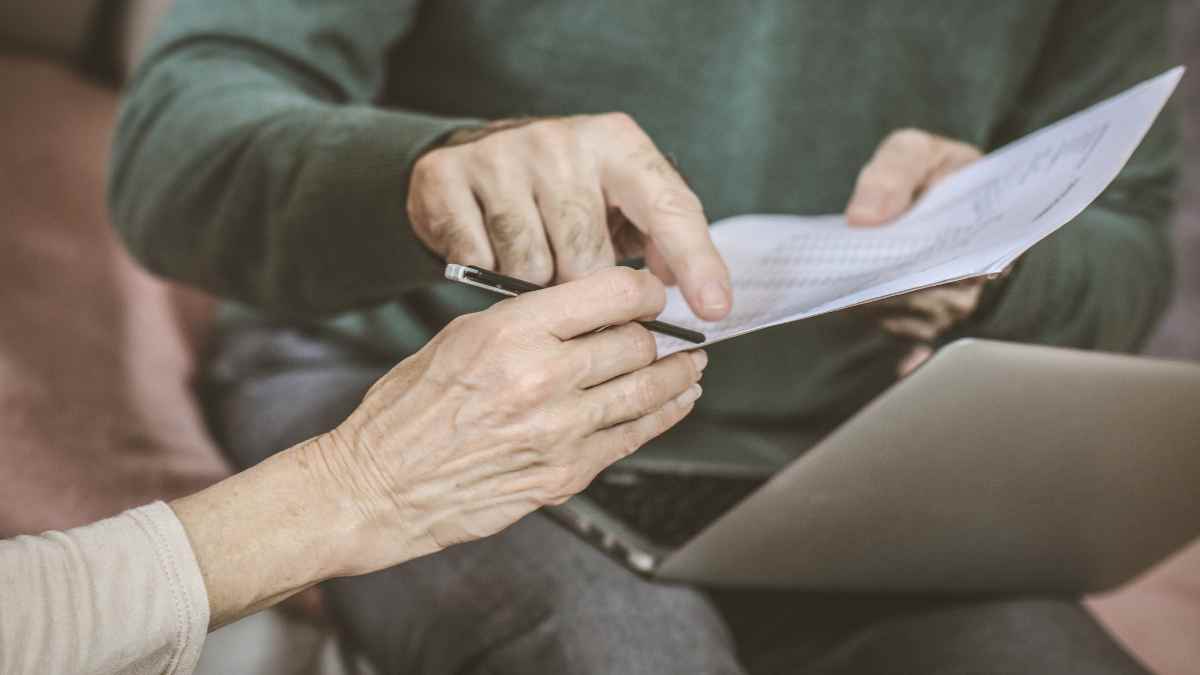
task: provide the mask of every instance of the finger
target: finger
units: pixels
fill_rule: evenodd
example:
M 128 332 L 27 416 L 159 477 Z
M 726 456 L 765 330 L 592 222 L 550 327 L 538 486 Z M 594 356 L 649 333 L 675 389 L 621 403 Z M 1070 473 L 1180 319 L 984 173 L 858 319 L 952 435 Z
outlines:
M 610 236 L 615 253 L 618 262 L 644 256 L 646 249 L 646 241 L 642 232 L 637 229 L 618 208 L 606 208 L 606 214 Z
M 578 386 L 585 389 L 603 383 L 616 377 L 649 366 L 657 359 L 657 347 L 655 339 L 647 329 L 636 323 L 630 323 L 568 341 L 568 358 L 579 365 L 578 370 L 581 374 Z
M 646 246 L 645 253 L 645 261 L 647 269 L 658 278 L 666 285 L 675 285 L 677 282 L 666 261 L 661 253 L 653 242 L 649 242 Z
M 892 133 L 882 143 L 860 173 L 846 211 L 847 222 L 853 226 L 877 226 L 894 219 L 910 207 L 918 190 L 924 183 L 932 171 L 933 139 L 931 135 L 919 130 L 907 129 Z
M 901 379 L 908 376 L 931 358 L 934 353 L 932 347 L 926 344 L 921 344 L 916 346 L 902 359 L 897 368 L 897 374 Z
M 971 315 L 977 307 L 982 294 L 982 284 L 961 282 L 916 292 L 910 295 L 909 306 L 911 310 L 920 312 L 943 331 Z
M 702 392 L 700 385 L 694 384 L 672 400 L 658 409 L 637 419 L 595 432 L 584 441 L 584 449 L 588 456 L 598 460 L 594 468 L 594 475 L 612 463 L 626 456 L 673 427 L 690 413 Z
M 906 310 L 913 316 L 931 325 L 939 334 L 957 322 L 959 316 L 954 306 L 956 291 L 943 288 L 932 288 L 912 293 L 907 296 Z
M 408 198 L 407 211 L 415 233 L 432 251 L 449 262 L 465 265 L 473 265 L 489 269 L 494 267 L 495 261 L 478 203 L 467 182 L 459 177 L 454 169 L 442 160 L 429 163 L 437 157 L 436 153 L 422 159 L 414 170 Z
M 937 327 L 927 319 L 908 316 L 904 317 L 893 317 L 882 320 L 881 325 L 888 332 L 898 337 L 920 342 L 929 342 L 935 340 L 940 333 Z
M 541 185 L 538 190 L 537 203 L 555 263 L 554 278 L 558 281 L 569 281 L 581 278 L 601 268 L 612 266 L 617 262 L 610 234 L 602 194 L 595 188 L 565 189 L 561 186 Z
M 474 189 L 483 207 L 485 228 L 496 260 L 496 272 L 537 284 L 545 284 L 551 281 L 554 271 L 554 260 L 545 234 L 541 216 L 534 202 L 530 188 L 514 182 L 497 184 L 489 182 L 473 185 Z
M 601 166 L 601 183 L 610 204 L 619 208 L 655 247 L 679 284 L 688 304 L 699 317 L 708 320 L 719 320 L 728 314 L 733 304 L 728 269 L 711 239 L 706 218 L 700 200 L 689 188 L 670 163 L 631 120 L 620 124 L 629 126 L 619 132 L 627 142 L 606 145 Z
M 670 356 L 642 369 L 631 372 L 594 387 L 583 393 L 582 404 L 586 410 L 596 411 L 591 423 L 594 429 L 602 429 L 642 417 L 659 408 L 681 394 L 699 379 L 702 371 L 699 367 L 703 357 L 685 352 Z
M 627 323 L 643 317 L 658 316 L 665 304 L 665 288 L 652 274 L 624 267 L 615 267 L 598 271 L 582 279 L 557 285 L 537 292 L 525 294 L 507 301 L 503 311 L 514 311 L 533 318 L 549 333 L 562 340 L 568 340 L 607 326 Z
M 982 153 L 973 146 L 915 129 L 906 129 L 895 132 L 887 137 L 860 174 L 846 212 L 848 224 L 855 226 L 874 226 L 893 220 L 909 208 L 918 196 L 944 178 L 981 157 Z

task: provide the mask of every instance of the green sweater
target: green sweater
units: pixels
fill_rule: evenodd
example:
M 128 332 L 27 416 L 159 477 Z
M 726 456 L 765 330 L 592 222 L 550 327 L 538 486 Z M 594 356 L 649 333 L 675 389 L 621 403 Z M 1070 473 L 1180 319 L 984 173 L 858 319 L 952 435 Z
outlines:
M 291 321 L 319 322 L 371 340 L 399 357 L 416 350 L 452 316 L 488 304 L 477 292 L 440 281 L 440 265 L 412 234 L 405 212 L 407 179 L 413 159 L 450 130 L 487 119 L 621 110 L 630 113 L 682 167 L 713 220 L 745 212 L 824 213 L 843 210 L 858 171 L 888 132 L 910 125 L 991 149 L 1165 70 L 1165 0 L 911 0 L 613 1 L 569 0 L 384 0 L 355 2 L 179 0 L 130 89 L 117 134 L 111 188 L 114 219 L 134 253 L 152 270 Z M 1135 349 L 1165 305 L 1171 278 L 1166 229 L 1174 164 L 1174 125 L 1164 117 L 1111 188 L 1079 218 L 1026 254 L 1002 295 L 955 334 L 1117 350 Z M 905 347 L 860 313 L 848 311 L 778 327 L 714 346 L 695 420 L 665 444 L 739 449 L 779 458 L 803 448 L 802 438 L 835 424 L 890 384 Z

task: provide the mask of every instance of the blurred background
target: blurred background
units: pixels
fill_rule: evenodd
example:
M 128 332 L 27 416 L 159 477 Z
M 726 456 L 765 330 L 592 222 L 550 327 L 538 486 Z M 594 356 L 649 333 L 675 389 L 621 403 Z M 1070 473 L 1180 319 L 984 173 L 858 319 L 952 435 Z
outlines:
M 1171 0 L 1172 45 L 1178 62 L 1187 65 L 1191 72 L 1183 81 L 1174 102 L 1182 107 L 1183 173 L 1177 193 L 1174 235 L 1176 240 L 1178 285 L 1175 300 L 1163 324 L 1148 346 L 1148 353 L 1164 356 L 1200 359 L 1200 145 L 1200 38 L 1200 3 L 1195 0 Z
M 227 473 L 190 388 L 214 306 L 211 298 L 153 279 L 131 261 L 114 238 L 105 207 L 105 172 L 120 86 L 170 0 L 4 0 L 0 10 L 0 537 L 79 525 L 146 502 L 192 492 Z M 1200 38 L 1200 0 L 1172 0 L 1171 20 L 1176 61 L 1192 67 L 1174 101 L 1182 109 L 1183 166 L 1175 222 L 1178 288 L 1168 315 L 1146 348 L 1151 355 L 1200 361 Z M 1200 546 L 1194 546 L 1134 585 L 1091 603 L 1100 618 L 1145 662 L 1161 675 L 1200 673 Z

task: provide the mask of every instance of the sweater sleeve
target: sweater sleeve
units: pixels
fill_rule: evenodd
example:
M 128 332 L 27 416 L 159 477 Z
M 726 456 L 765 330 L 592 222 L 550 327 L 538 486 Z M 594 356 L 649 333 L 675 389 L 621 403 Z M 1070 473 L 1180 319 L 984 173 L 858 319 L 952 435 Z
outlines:
M 422 151 L 452 130 L 478 122 L 402 110 L 385 110 L 372 105 L 384 85 L 387 52 L 413 26 L 418 0 L 382 0 L 327 3 L 292 0 L 259 4 L 232 0 L 178 0 L 133 80 L 121 114 L 111 170 L 110 200 L 114 221 L 134 253 L 152 271 L 289 318 L 316 318 L 389 300 L 407 289 L 438 278 L 438 264 L 412 233 L 405 207 L 410 167 Z
M 41 675 L 47 673 L 73 673 L 81 675 L 187 675 L 194 670 L 209 626 L 209 604 L 201 573 L 181 523 L 166 504 L 159 502 L 84 527 L 0 541 L 0 672 L 10 675 Z
M 1172 277 L 1168 225 L 1176 167 L 1176 132 L 1173 106 L 1169 105 L 1116 181 L 1081 216 L 1027 252 L 1001 290 L 978 317 L 964 325 L 963 333 L 982 337 L 1111 350 L 1138 349 L 1168 303 Z M 1164 0 L 1114 0 L 1100 4 L 1086 0 L 1065 0 L 1045 38 L 1043 53 L 1022 97 L 996 139 L 1001 143 L 1017 138 L 1167 70 L 1166 6 Z

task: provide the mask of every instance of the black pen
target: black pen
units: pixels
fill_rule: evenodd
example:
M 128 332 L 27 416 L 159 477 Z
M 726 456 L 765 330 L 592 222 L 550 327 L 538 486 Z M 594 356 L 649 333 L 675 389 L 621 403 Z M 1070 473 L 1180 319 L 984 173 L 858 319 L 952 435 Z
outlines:
M 451 263 L 445 267 L 445 278 L 474 286 L 507 296 L 516 296 L 524 293 L 543 290 L 543 286 L 506 276 L 482 268 Z M 637 322 L 649 330 L 696 344 L 703 344 L 706 339 L 703 333 L 655 320 Z

